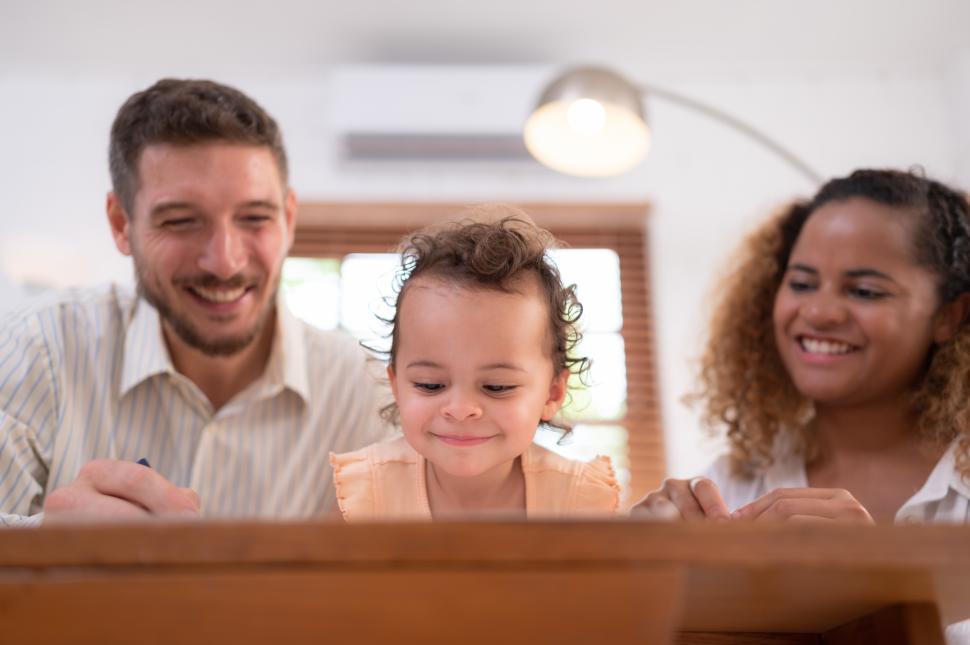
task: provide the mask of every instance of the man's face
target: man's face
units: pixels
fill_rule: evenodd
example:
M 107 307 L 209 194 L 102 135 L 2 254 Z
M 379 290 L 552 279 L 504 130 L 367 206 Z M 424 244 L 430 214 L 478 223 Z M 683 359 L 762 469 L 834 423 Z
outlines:
M 126 216 L 114 196 L 109 196 L 109 216 L 118 249 L 133 257 L 139 291 L 160 313 L 170 345 L 174 334 L 182 343 L 210 355 L 233 355 L 253 343 L 272 316 L 283 262 L 292 242 L 296 200 L 284 185 L 270 148 L 226 143 L 208 143 L 193 145 L 152 144 L 145 148 L 138 163 L 139 185 L 131 212 Z

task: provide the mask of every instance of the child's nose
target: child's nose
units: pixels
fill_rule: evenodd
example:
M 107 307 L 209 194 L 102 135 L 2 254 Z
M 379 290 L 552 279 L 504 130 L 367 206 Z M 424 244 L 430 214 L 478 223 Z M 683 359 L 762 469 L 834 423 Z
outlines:
M 441 409 L 442 416 L 458 421 L 481 418 L 482 413 L 482 409 L 473 396 L 453 390 L 450 396 Z

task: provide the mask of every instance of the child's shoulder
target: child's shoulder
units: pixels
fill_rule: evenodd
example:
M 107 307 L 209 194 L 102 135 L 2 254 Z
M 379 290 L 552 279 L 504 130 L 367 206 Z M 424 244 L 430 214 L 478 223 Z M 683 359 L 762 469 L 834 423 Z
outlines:
M 391 438 L 370 444 L 357 450 L 344 453 L 330 453 L 330 461 L 334 468 L 341 467 L 351 464 L 366 462 L 377 463 L 393 462 L 418 463 L 419 455 L 406 441 L 402 436 L 398 435 Z
M 620 489 L 609 457 L 600 456 L 589 462 L 571 460 L 543 447 L 534 444 L 523 454 L 522 467 L 527 483 L 527 489 L 532 495 L 530 511 L 543 515 L 602 514 L 615 514 L 619 509 Z
M 372 444 L 358 450 L 340 454 L 330 453 L 330 460 L 339 508 L 345 520 L 350 521 L 395 516 L 409 517 L 425 515 L 426 502 L 422 504 L 423 496 L 415 493 L 423 463 L 420 457 L 401 436 L 392 439 Z

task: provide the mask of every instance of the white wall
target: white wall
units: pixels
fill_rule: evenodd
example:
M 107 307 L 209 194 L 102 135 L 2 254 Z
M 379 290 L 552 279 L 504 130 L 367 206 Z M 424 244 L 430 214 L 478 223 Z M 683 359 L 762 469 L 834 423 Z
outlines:
M 304 199 L 529 200 L 648 200 L 656 206 L 649 219 L 664 420 L 669 440 L 670 472 L 680 475 L 697 471 L 708 457 L 694 418 L 678 401 L 691 385 L 690 361 L 697 355 L 705 317 L 704 297 L 727 254 L 743 233 L 784 199 L 812 192 L 811 185 L 771 155 L 725 127 L 665 102 L 648 101 L 655 142 L 647 162 L 621 179 L 583 181 L 561 177 L 542 169 L 474 170 L 410 167 L 347 171 L 336 166 L 327 115 L 331 101 L 326 70 L 298 71 L 258 77 L 237 69 L 219 78 L 240 87 L 261 101 L 282 123 L 290 152 L 293 184 Z M 66 285 L 111 280 L 130 281 L 130 266 L 113 248 L 102 210 L 109 179 L 106 168 L 107 132 L 115 110 L 130 93 L 153 82 L 158 73 L 66 74 L 26 69 L 0 72 L 0 180 L 5 206 L 0 222 L 0 269 L 14 280 Z M 851 75 L 820 72 L 762 78 L 741 74 L 683 80 L 653 65 L 650 80 L 708 102 L 749 121 L 786 144 L 826 176 L 842 174 L 857 166 L 923 166 L 932 176 L 970 186 L 970 136 L 963 115 L 970 113 L 970 65 L 965 56 L 957 66 L 934 73 L 907 72 Z M 168 71 L 176 75 L 206 75 L 198 66 Z
M 947 68 L 944 78 L 948 116 L 947 124 L 949 128 L 954 158 L 954 176 L 960 180 L 964 189 L 970 188 L 970 48 L 955 56 Z

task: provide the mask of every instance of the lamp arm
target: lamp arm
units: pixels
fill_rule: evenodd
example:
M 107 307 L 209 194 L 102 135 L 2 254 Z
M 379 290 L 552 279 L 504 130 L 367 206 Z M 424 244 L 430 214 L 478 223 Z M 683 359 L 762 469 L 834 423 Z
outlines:
M 778 142 L 749 124 L 734 116 L 709 105 L 678 93 L 650 85 L 641 85 L 637 87 L 643 96 L 660 98 L 702 114 L 731 128 L 745 135 L 780 157 L 807 179 L 817 186 L 822 183 L 823 179 L 821 175 L 795 154 Z

